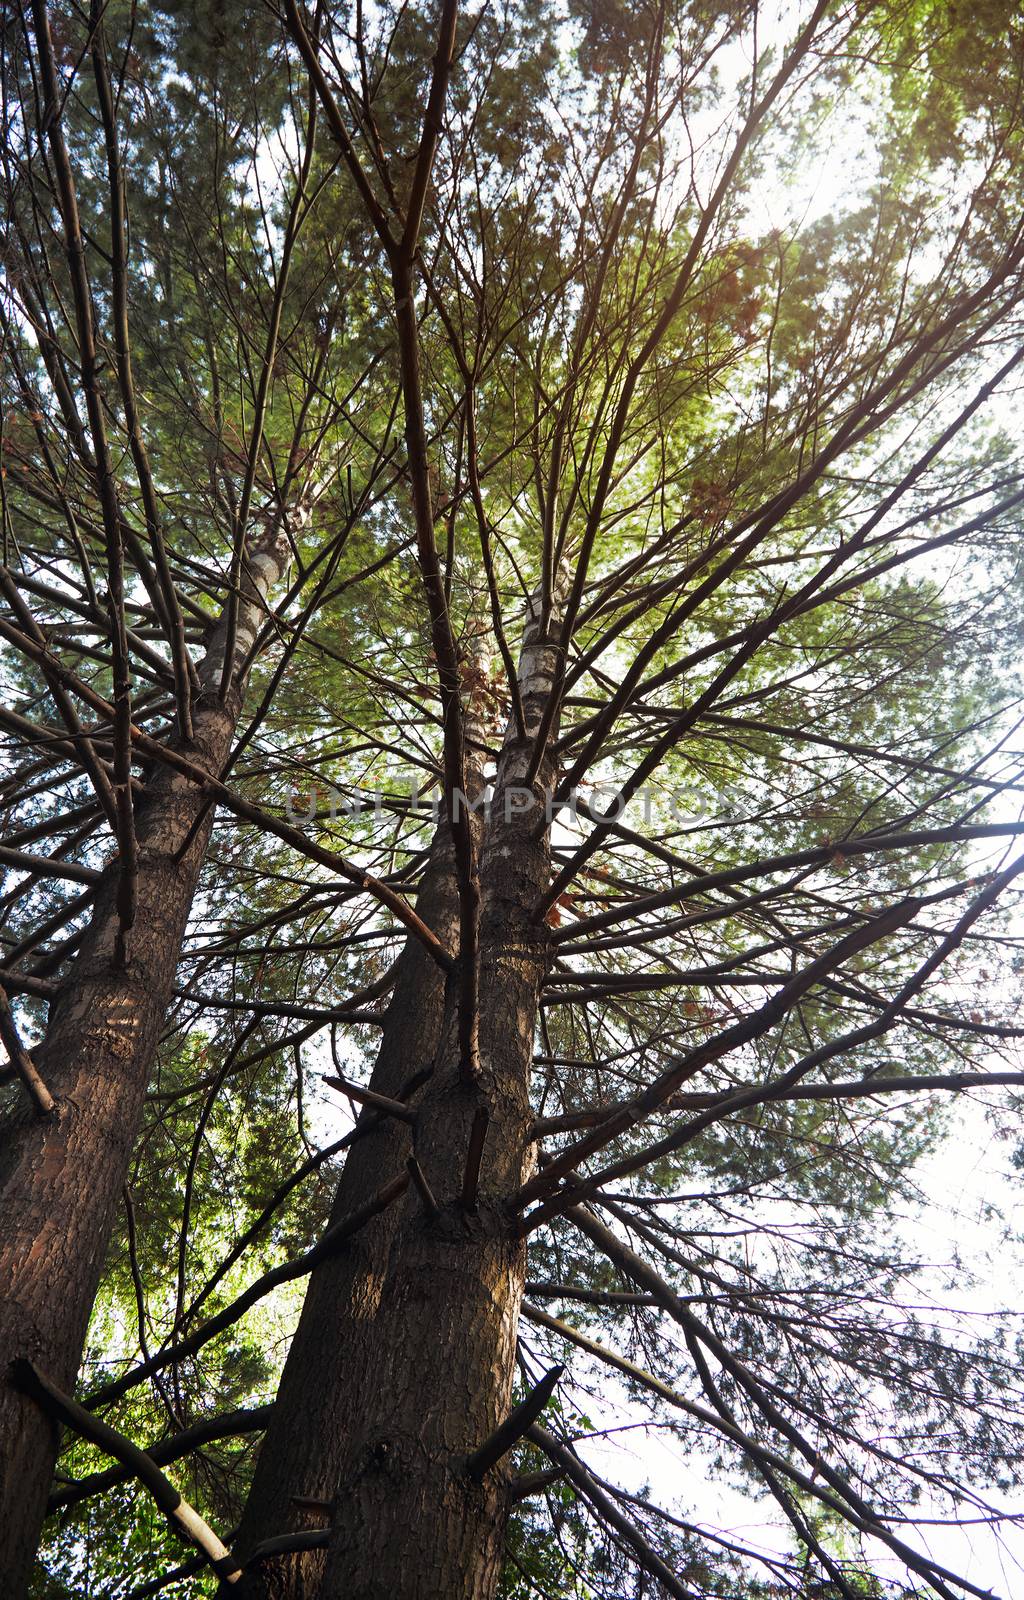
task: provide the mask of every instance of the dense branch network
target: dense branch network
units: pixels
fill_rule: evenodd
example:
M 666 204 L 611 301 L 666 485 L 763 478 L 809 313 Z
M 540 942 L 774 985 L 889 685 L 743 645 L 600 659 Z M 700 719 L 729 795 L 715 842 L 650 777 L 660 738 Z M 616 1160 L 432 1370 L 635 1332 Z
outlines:
M 599 1594 L 636 1569 L 667 1593 L 823 1594 L 987 1592 L 947 1569 L 913 1532 L 913 1506 L 950 1525 L 1009 1517 L 991 1486 L 1012 1476 L 1023 1417 L 1011 1336 L 918 1300 L 917 1272 L 888 1220 L 955 1103 L 1011 1111 L 1024 1084 L 1015 983 L 1021 841 L 1020 698 L 999 674 L 1019 643 L 1020 444 L 1000 422 L 1020 382 L 1024 236 L 1016 148 L 1024 51 L 1018 18 L 994 80 L 902 7 L 808 6 L 765 47 L 744 8 L 590 8 L 588 26 L 518 9 L 261 9 L 245 48 L 205 34 L 190 48 L 178 12 L 51 14 L 41 0 L 5 35 L 3 337 L 3 846 L 0 1090 L 12 1127 L 61 1109 L 36 1052 L 113 883 L 115 971 L 134 981 L 156 780 L 192 797 L 175 862 L 208 836 L 180 949 L 83 1378 L 86 1407 L 152 1444 L 147 1461 L 189 1461 L 200 1497 L 230 1529 L 244 1499 L 249 1434 L 264 1428 L 293 1303 L 282 1296 L 391 1205 L 446 1211 L 419 1138 L 442 1059 L 409 1060 L 397 1089 L 370 1080 L 406 951 L 418 944 L 455 1007 L 462 1088 L 486 1085 L 483 863 L 510 820 L 550 850 L 550 875 L 522 914 L 545 958 L 533 1040 L 528 1174 L 493 1194 L 494 1138 L 484 1106 L 448 1187 L 467 1218 L 494 1211 L 529 1253 L 519 1344 L 523 1393 L 564 1360 L 558 1420 L 531 1415 L 480 1474 L 514 1448 L 521 1475 L 504 1579 L 508 1595 L 572 1594 L 578 1564 Z M 613 1382 L 633 1423 L 667 1432 L 774 1507 L 799 1554 L 766 1549 L 603 1479 L 588 1451 L 592 1391 Z M 877 176 L 816 219 L 764 225 L 757 175 L 776 173 L 779 216 L 796 219 L 782 176 L 823 99 L 855 104 L 854 60 L 880 97 Z M 323 1225 L 341 1162 L 390 1120 L 413 1145 L 349 1224 Z M 127 1475 L 73 1449 L 52 1495 L 52 1560 L 72 1562 L 81 1508 Z M 964 102 L 960 160 L 915 129 L 896 80 L 917 39 L 923 97 Z M 321 1549 L 332 1512 L 313 1497 L 309 1537 L 283 1529 L 254 1565 Z M 443 847 L 458 903 L 451 939 L 420 908 Z M 231 718 L 220 744 L 201 734 L 210 716 Z

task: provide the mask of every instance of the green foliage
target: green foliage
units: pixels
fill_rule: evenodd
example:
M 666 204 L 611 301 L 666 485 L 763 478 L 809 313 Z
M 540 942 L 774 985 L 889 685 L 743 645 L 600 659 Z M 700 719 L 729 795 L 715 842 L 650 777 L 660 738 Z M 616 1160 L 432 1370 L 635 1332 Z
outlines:
M 516 654 L 529 594 L 555 548 L 568 565 L 587 555 L 556 751 L 598 807 L 665 744 L 625 833 L 608 835 L 548 912 L 554 951 L 535 1042 L 537 1115 L 571 1117 L 632 1098 L 687 1052 L 707 1051 L 669 1104 L 613 1138 L 580 1174 L 639 1160 L 657 1138 L 693 1124 L 687 1143 L 615 1178 L 612 1197 L 673 1291 L 894 1517 L 929 1483 L 1013 1486 L 1021 1469 L 1011 1327 L 938 1326 L 919 1306 L 933 1280 L 900 1235 L 921 1160 L 939 1148 L 952 1119 L 937 1096 L 770 1098 L 700 1121 L 712 1098 L 772 1083 L 813 1056 L 816 1087 L 978 1068 L 1014 969 L 967 941 L 884 1035 L 867 1033 L 976 893 L 984 870 L 961 835 L 903 851 L 851 852 L 850 837 L 943 831 L 982 818 L 1016 771 L 1000 756 L 1022 636 L 1018 436 L 979 413 L 923 466 L 923 454 L 1020 336 L 1017 277 L 981 292 L 1017 233 L 1024 43 L 1017 7 L 914 0 L 828 11 L 812 63 L 743 156 L 717 211 L 708 196 L 785 43 L 754 34 L 756 7 L 700 1 L 669 7 L 572 0 L 567 7 L 504 4 L 464 16 L 424 226 L 418 345 L 442 586 L 489 771 L 512 705 L 499 644 Z M 117 4 L 103 11 L 131 224 L 128 292 L 135 380 L 160 513 L 194 655 L 224 602 L 248 483 L 251 532 L 301 504 L 292 571 L 253 660 L 229 782 L 270 815 L 307 810 L 306 835 L 414 897 L 433 826 L 408 808 L 409 782 L 435 793 L 444 763 L 437 672 L 411 518 L 390 279 L 376 234 L 272 10 L 246 1 Z M 331 1070 L 367 1077 L 403 931 L 361 890 L 271 832 L 219 814 L 81 1373 L 88 1392 L 230 1304 L 263 1271 L 308 1249 L 326 1223 L 349 1119 L 319 1082 Z M 112 691 L 106 644 L 74 654 L 105 552 L 95 494 L 52 358 L 76 365 L 52 193 L 41 183 L 31 218 L 14 208 L 5 247 L 4 530 L 59 647 L 102 695 Z M 751 1499 L 768 1493 L 763 1467 L 706 1420 L 728 1414 L 802 1472 L 809 1464 L 723 1365 L 713 1394 L 689 1343 L 577 1235 L 558 1224 L 530 1235 L 529 1269 L 564 1321 L 653 1370 L 691 1409 L 618 1375 L 633 1417 Z M 436 20 L 429 7 L 383 6 L 318 11 L 330 76 L 347 73 L 359 153 L 379 194 L 401 211 L 411 192 Z M 645 1489 L 623 1503 L 697 1595 L 839 1597 L 816 1543 L 864 1600 L 924 1592 L 890 1584 L 809 1491 L 786 1489 L 809 1537 L 776 1561 L 706 1535 L 700 1507 L 664 1517 Z M 143 1442 L 272 1397 L 302 1299 L 294 1282 L 112 1409 L 114 1424 Z M 137 1489 L 123 1485 L 53 1518 L 34 1600 L 86 1600 L 174 1565 L 184 1552 Z M 610 1599 L 652 1591 L 577 1494 L 559 1481 L 513 1514 L 502 1594 Z M 55 20 L 57 64 L 75 83 L 63 114 L 88 241 L 111 427 L 127 459 L 115 386 L 109 186 L 82 15 Z M 907 894 L 926 900 L 923 918 L 826 974 L 766 1033 L 719 1053 L 714 1040 L 856 925 Z M 238 1524 L 258 1433 L 215 1441 L 168 1470 L 220 1530 Z M 865 136 L 872 167 L 802 224 L 765 218 L 762 187 L 780 207 L 839 125 Z M 26 737 L 6 818 L 14 829 L 90 798 L 81 767 L 49 765 Z M 3 908 L 10 952 L 68 902 L 46 879 Z M 172 726 L 165 662 L 136 651 L 134 694 L 164 737 Z M 19 716 L 50 717 L 40 672 L 13 654 L 6 683 Z M 140 484 L 119 466 L 119 510 L 140 549 L 149 533 Z M 164 649 L 139 559 L 129 579 L 132 627 Z M 99 1453 L 70 1440 L 60 1470 L 76 1478 L 103 1467 Z M 605 931 L 572 928 L 635 898 L 649 908 Z M 555 829 L 556 871 L 589 828 L 564 817 Z M 89 908 L 79 908 L 47 968 L 61 971 Z M 586 1437 L 602 1421 L 566 1405 L 558 1426 Z M 30 70 L 14 38 L 7 75 L 27 96 Z M 580 1357 L 573 1393 L 606 1398 Z M 72 847 L 90 863 L 104 856 L 91 834 Z M 697 239 L 685 290 L 662 315 Z M 595 718 L 617 711 L 592 751 Z

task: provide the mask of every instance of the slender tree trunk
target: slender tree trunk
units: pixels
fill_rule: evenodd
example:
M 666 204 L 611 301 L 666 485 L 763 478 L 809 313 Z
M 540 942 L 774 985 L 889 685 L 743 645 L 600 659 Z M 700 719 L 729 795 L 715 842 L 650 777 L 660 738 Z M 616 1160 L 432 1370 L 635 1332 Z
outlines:
M 23 1596 L 41 1528 L 58 1445 L 57 1431 L 35 1403 L 16 1392 L 7 1379 L 11 1360 L 30 1357 L 64 1390 L 74 1386 L 93 1301 L 140 1122 L 149 1073 L 173 985 L 179 951 L 214 818 L 200 787 L 163 765 L 154 770 L 137 802 L 138 906 L 123 969 L 114 960 L 118 929 L 118 861 L 109 862 L 81 950 L 51 1007 L 45 1038 L 35 1056 L 40 1072 L 59 1103 L 56 1115 L 42 1120 L 18 1103 L 3 1124 L 0 1154 L 0 1594 L 7 1600 Z M 194 740 L 188 753 L 217 774 L 228 756 L 244 691 L 235 680 L 222 702 L 217 695 L 227 632 L 222 622 L 211 641 L 200 674 L 203 693 L 195 709 Z M 290 549 L 280 522 L 250 558 L 239 607 L 235 660 L 244 659 L 264 614 L 264 598 L 282 576 Z

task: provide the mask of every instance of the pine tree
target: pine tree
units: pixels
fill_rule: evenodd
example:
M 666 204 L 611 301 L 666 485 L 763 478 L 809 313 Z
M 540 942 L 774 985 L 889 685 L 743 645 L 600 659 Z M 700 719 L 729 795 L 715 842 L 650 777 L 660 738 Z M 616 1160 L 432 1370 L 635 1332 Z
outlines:
M 12 1595 L 24 1593 L 64 1419 L 78 1484 L 56 1483 L 38 1595 L 88 1592 L 141 1553 L 140 1598 L 183 1577 L 200 1592 L 272 1597 L 973 1593 L 902 1525 L 919 1498 L 955 1524 L 1016 1476 L 1021 1425 L 1010 1336 L 922 1314 L 892 1212 L 945 1132 L 947 1096 L 1019 1090 L 1005 920 L 1016 901 L 1013 704 L 998 675 L 1019 653 L 1020 446 L 998 420 L 1021 363 L 1020 23 L 1012 8 L 811 4 L 770 30 L 750 7 L 374 8 L 163 7 L 49 16 L 40 0 L 30 29 L 8 28 L 3 635 L 18 703 L 0 715 L 18 755 L 8 784 L 7 1092 L 2 1208 L 4 1512 L 0 1567 Z M 772 1555 L 603 1479 L 587 1448 L 586 1386 L 593 1362 L 633 1409 L 772 1506 L 795 1547 Z M 182 1561 L 125 1487 L 139 1462 L 68 1402 L 92 1309 L 82 1403 L 138 1445 L 169 1474 L 232 1548 Z M 838 125 L 871 168 L 806 220 L 790 195 Z M 318 1146 L 325 1094 L 350 1096 L 355 1126 Z

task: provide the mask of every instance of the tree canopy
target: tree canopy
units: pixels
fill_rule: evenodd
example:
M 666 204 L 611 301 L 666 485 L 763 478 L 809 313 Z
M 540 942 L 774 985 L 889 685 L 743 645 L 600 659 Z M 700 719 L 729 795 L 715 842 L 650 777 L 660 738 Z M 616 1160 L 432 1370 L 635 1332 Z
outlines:
M 1012 1305 L 974 1314 L 969 1263 L 928 1261 L 904 1220 L 966 1119 L 1015 1137 L 1024 1082 L 1019 994 L 1023 452 L 1016 402 L 1024 356 L 1024 25 L 1017 6 L 918 0 L 809 0 L 771 10 L 745 0 L 380 3 L 34 3 L 4 18 L 0 417 L 2 557 L 0 1084 L 0 1458 L 11 1544 L 0 1551 L 11 1597 L 427 1597 L 960 1597 L 991 1592 L 966 1567 L 970 1528 L 1006 1535 L 1021 1512 L 1021 1332 Z M 188 1543 L 176 1499 L 199 1514 L 227 1550 Z

